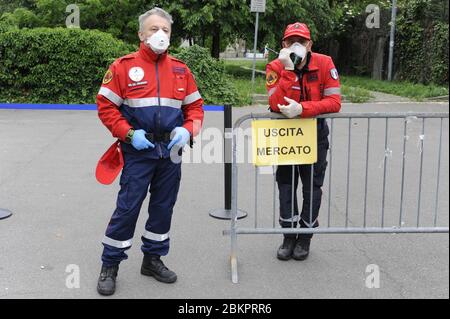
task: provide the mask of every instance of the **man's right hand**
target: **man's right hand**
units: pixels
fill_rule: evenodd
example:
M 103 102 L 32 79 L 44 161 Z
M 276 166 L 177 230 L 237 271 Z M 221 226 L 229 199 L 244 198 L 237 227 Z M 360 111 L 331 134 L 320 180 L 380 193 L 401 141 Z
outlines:
M 155 147 L 155 145 L 148 140 L 145 136 L 146 132 L 144 130 L 140 129 L 135 131 L 132 138 L 131 143 L 136 150 L 142 150 Z
M 278 59 L 281 61 L 287 71 L 288 70 L 293 71 L 295 67 L 293 62 L 290 57 L 290 56 L 292 52 L 289 48 L 284 48 L 280 51 Z

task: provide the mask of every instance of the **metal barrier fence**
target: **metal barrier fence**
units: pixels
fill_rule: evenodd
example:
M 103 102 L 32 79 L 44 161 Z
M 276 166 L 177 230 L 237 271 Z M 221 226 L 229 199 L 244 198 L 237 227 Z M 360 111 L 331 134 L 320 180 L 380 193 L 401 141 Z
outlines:
M 272 212 L 271 227 L 261 227 L 258 213 L 258 185 L 258 168 L 255 169 L 254 188 L 254 227 L 238 227 L 237 221 L 238 203 L 238 186 L 243 187 L 239 180 L 237 157 L 238 132 L 244 123 L 250 120 L 267 119 L 287 119 L 282 115 L 275 113 L 249 114 L 236 120 L 233 130 L 232 157 L 232 200 L 230 229 L 223 232 L 231 237 L 231 271 L 233 284 L 238 282 L 237 246 L 237 234 L 359 234 L 392 233 L 449 233 L 448 212 L 444 217 L 443 226 L 438 226 L 438 212 L 444 205 L 448 205 L 448 196 L 443 204 L 440 192 L 443 176 L 448 176 L 448 153 L 444 149 L 448 144 L 443 141 L 448 135 L 448 113 L 341 113 L 320 115 L 316 118 L 326 118 L 330 129 L 327 176 L 323 188 L 323 196 L 329 199 L 322 203 L 328 206 L 327 222 L 316 228 L 287 228 L 275 227 L 278 214 L 276 210 L 277 201 L 276 196 L 277 191 L 275 175 L 273 172 L 273 192 L 271 200 Z M 351 204 L 363 206 L 357 216 L 350 218 Z M 379 165 L 373 169 L 369 168 L 378 162 L 373 149 L 378 147 Z M 294 221 L 294 187 L 292 187 L 292 203 L 291 214 Z M 407 134 L 417 134 L 417 145 L 411 142 L 412 138 Z M 341 217 L 341 226 L 332 225 L 332 218 L 336 220 Z M 312 214 L 313 188 L 311 184 L 310 214 Z M 423 213 L 425 196 L 429 203 L 427 212 Z M 406 212 L 407 206 L 416 205 L 409 216 Z M 335 180 L 344 184 L 339 188 L 332 187 Z M 354 193 L 360 194 L 361 200 L 349 201 L 354 197 Z M 338 151 L 346 148 L 347 158 L 340 159 L 346 151 Z M 337 149 L 337 144 L 343 142 L 347 145 Z M 334 216 L 331 212 L 341 212 L 341 216 Z M 374 183 L 379 185 L 380 190 L 374 190 Z M 408 193 L 413 199 L 404 200 Z M 425 218 L 429 221 L 429 225 L 423 225 Z M 369 215 L 369 211 L 375 211 L 376 215 Z M 412 178 L 415 182 L 410 183 L 406 180 Z M 412 225 L 405 225 L 410 218 Z M 423 193 L 424 183 L 428 191 Z M 352 193 L 352 187 L 359 190 Z M 343 163 L 343 167 L 335 167 Z M 352 134 L 355 129 L 360 131 Z M 377 133 L 376 139 L 371 138 Z M 441 158 L 446 155 L 446 161 Z M 394 166 L 399 166 L 397 171 Z M 314 168 L 311 164 L 312 173 Z M 292 177 L 294 184 L 294 173 Z

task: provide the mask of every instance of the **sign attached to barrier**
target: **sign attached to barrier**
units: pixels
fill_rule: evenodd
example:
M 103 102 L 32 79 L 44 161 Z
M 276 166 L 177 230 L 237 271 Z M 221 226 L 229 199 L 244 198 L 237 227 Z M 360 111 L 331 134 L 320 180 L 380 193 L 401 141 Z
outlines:
M 252 122 L 252 130 L 253 164 L 257 166 L 288 165 L 313 164 L 317 161 L 317 119 L 296 119 L 294 120 L 256 120 Z

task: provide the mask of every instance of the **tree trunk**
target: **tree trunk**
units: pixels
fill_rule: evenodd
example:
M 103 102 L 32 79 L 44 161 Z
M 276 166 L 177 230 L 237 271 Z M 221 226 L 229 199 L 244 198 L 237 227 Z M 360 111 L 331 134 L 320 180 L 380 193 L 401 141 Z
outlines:
M 372 75 L 372 79 L 378 80 L 382 80 L 383 78 L 384 55 L 385 51 L 386 38 L 384 37 L 379 37 L 377 41 L 374 60 L 373 64 Z
M 211 56 L 217 59 L 219 59 L 220 55 L 220 31 L 217 27 L 213 32 L 212 46 L 211 51 Z
M 205 47 L 206 35 L 205 31 L 203 29 L 201 36 L 201 40 L 200 44 L 201 43 L 200 45 L 203 47 Z

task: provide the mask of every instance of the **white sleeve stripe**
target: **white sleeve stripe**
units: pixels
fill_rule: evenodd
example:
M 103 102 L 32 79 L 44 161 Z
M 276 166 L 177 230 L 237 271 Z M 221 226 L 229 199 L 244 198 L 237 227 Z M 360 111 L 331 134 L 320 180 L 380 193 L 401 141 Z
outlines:
M 271 89 L 270 89 L 268 93 L 268 95 L 269 97 L 273 95 L 275 92 L 277 88 L 275 87 Z
M 324 96 L 336 95 L 340 95 L 341 94 L 341 90 L 340 87 L 333 87 L 325 89 L 323 95 L 324 93 Z
M 202 98 L 199 92 L 197 91 L 196 91 L 191 94 L 185 97 L 183 101 L 182 105 L 187 105 L 192 103 Z
M 105 87 L 101 87 L 99 92 L 98 94 L 103 96 L 112 102 L 117 106 L 119 107 L 122 105 L 123 101 L 123 99 L 111 90 Z

